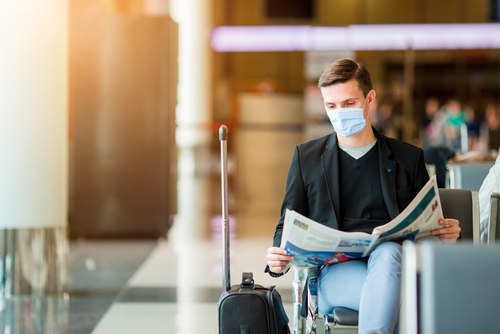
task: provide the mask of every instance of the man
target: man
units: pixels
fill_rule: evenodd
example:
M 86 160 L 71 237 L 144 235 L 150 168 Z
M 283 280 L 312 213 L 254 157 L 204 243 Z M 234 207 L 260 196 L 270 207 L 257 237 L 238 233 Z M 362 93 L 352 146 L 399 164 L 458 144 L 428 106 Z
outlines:
M 482 244 L 487 244 L 487 241 L 489 232 L 490 224 L 489 225 L 491 206 L 491 194 L 500 192 L 500 154 L 496 160 L 482 184 L 479 191 L 480 222 L 480 238 Z
M 428 180 L 422 150 L 408 144 L 381 135 L 372 128 L 369 111 L 375 104 L 376 94 L 373 89 L 369 73 L 363 65 L 351 60 L 344 59 L 334 62 L 323 73 L 319 81 L 326 111 L 336 131 L 329 135 L 302 144 L 296 147 L 287 179 L 286 193 L 282 207 L 282 216 L 277 226 L 272 247 L 268 249 L 268 272 L 275 277 L 282 275 L 292 259 L 280 246 L 285 209 L 292 209 L 330 227 L 346 231 L 360 231 L 371 233 L 374 227 L 384 224 L 394 218 L 407 206 Z M 399 312 L 401 265 L 401 245 L 389 242 L 381 245 L 366 259 L 349 261 L 326 266 L 319 272 L 318 306 L 321 313 L 328 313 L 336 306 L 347 307 L 359 311 L 359 333 L 392 333 L 396 331 Z M 445 219 L 440 222 L 444 227 L 432 233 L 445 242 L 454 243 L 459 236 L 460 230 L 458 220 Z

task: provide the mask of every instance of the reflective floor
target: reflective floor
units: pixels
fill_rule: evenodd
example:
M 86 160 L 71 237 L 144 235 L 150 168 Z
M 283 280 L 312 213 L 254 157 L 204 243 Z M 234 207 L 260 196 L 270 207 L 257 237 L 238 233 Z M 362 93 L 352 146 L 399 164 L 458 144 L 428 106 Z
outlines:
M 222 290 L 222 253 L 220 240 L 193 242 L 151 241 L 76 241 L 70 243 L 68 296 L 64 298 L 16 298 L 0 301 L 0 324 L 4 334 L 25 333 L 79 333 L 109 334 L 148 333 L 217 333 L 217 302 Z M 282 295 L 288 315 L 292 320 L 292 274 L 275 280 L 263 272 L 266 252 L 271 239 L 233 239 L 231 246 L 232 285 L 240 283 L 242 271 L 252 271 L 256 283 L 266 286 L 276 285 Z

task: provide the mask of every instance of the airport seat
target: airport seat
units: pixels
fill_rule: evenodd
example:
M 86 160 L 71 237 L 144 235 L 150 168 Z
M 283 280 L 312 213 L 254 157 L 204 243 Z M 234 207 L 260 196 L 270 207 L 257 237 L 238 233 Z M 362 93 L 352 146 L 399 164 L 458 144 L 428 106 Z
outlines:
M 294 315 L 293 334 L 316 333 L 317 321 L 322 319 L 325 326 L 325 334 L 329 334 L 332 330 L 341 329 L 357 329 L 358 311 L 345 308 L 336 308 L 330 313 L 322 316 L 317 314 L 317 307 L 307 304 L 307 316 L 301 315 L 302 303 L 308 303 L 311 298 L 306 297 L 311 294 L 303 289 L 309 284 L 307 276 L 318 275 L 315 268 L 302 269 L 293 267 L 293 295 Z M 438 189 L 444 217 L 456 219 L 460 221 L 460 225 L 462 229 L 461 236 L 461 241 L 470 242 L 478 245 L 480 243 L 479 220 L 479 201 L 477 192 L 464 189 Z
M 400 332 L 410 334 L 424 333 L 428 334 L 447 333 L 462 334 L 474 332 L 479 333 L 500 333 L 500 324 L 497 313 L 500 296 L 500 267 L 497 262 L 500 257 L 500 246 L 474 245 L 470 243 L 461 243 L 454 245 L 449 245 L 433 242 L 426 242 L 419 244 L 412 242 L 405 242 L 403 246 L 403 257 L 402 304 L 400 320 Z
M 493 165 L 495 161 L 487 161 L 483 162 L 454 163 L 447 165 L 447 170 L 446 187 L 453 189 L 468 189 L 472 191 L 479 191 L 480 188 L 490 169 Z
M 473 242 L 475 244 L 480 244 L 480 235 L 479 224 L 480 220 L 479 215 L 479 200 L 477 191 L 471 191 L 467 189 L 449 189 L 441 188 L 438 189 L 444 216 L 446 218 L 450 218 L 459 220 L 461 229 L 461 240 Z
M 489 245 L 494 245 L 498 239 L 500 244 L 500 230 L 498 221 L 500 218 L 499 212 L 500 206 L 499 207 L 500 193 L 492 193 L 490 199 L 490 210 L 489 225 L 487 243 Z

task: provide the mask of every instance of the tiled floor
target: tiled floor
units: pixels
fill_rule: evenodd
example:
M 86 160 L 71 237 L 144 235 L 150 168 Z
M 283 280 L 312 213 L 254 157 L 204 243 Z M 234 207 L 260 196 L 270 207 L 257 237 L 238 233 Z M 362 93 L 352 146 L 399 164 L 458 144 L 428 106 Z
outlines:
M 0 325 L 4 334 L 42 333 L 46 334 L 67 333 L 76 334 L 91 333 L 95 334 L 162 333 L 168 334 L 217 333 L 217 302 L 222 290 L 222 253 L 220 241 L 184 242 L 177 244 L 165 240 L 155 241 L 102 241 L 72 242 L 70 246 L 69 279 L 69 292 L 67 298 L 15 298 L 0 303 Z M 232 239 L 231 250 L 232 284 L 239 284 L 243 271 L 253 271 L 255 282 L 265 286 L 276 285 L 282 295 L 288 315 L 292 319 L 291 288 L 292 274 L 275 280 L 263 272 L 266 260 L 265 256 L 270 240 L 248 239 Z

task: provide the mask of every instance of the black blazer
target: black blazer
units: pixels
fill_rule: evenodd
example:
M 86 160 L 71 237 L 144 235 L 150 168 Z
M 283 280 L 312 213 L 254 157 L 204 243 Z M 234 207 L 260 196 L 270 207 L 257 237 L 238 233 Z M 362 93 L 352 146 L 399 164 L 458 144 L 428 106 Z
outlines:
M 273 245 L 279 247 L 281 239 L 284 217 L 286 209 L 292 209 L 322 224 L 338 229 L 339 197 L 339 148 L 336 133 L 331 134 L 296 146 L 287 179 L 286 191 L 281 210 L 281 218 L 276 228 Z M 377 140 L 382 190 L 385 203 L 391 219 L 395 218 L 411 201 L 422 188 L 429 179 L 424 160 L 422 149 L 409 144 L 381 135 L 373 128 Z M 360 191 L 363 191 L 363 185 L 359 184 Z

